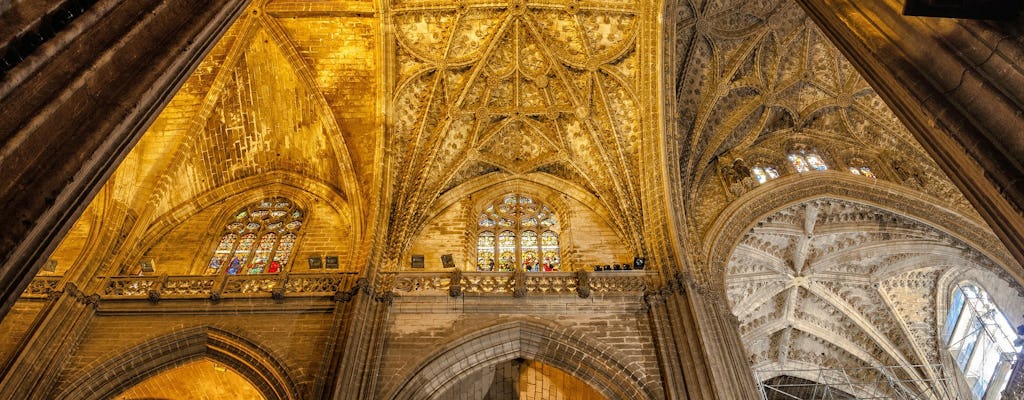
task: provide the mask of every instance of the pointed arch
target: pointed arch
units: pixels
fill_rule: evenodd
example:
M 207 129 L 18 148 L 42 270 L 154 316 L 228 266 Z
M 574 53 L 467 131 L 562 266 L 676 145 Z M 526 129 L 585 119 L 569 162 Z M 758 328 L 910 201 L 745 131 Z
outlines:
M 396 400 L 425 399 L 443 393 L 462 377 L 494 364 L 519 358 L 534 360 L 553 366 L 567 372 L 586 383 L 609 399 L 650 399 L 658 397 L 653 389 L 660 384 L 647 374 L 636 362 L 624 363 L 627 357 L 580 334 L 537 321 L 520 320 L 496 325 L 465 336 L 440 349 L 413 368 L 411 373 L 386 398 Z M 467 363 L 467 357 L 475 361 Z
M 825 173 L 787 176 L 768 182 L 749 192 L 730 204 L 713 224 L 702 240 L 702 245 L 708 261 L 706 278 L 718 287 L 724 287 L 726 267 L 733 250 L 755 223 L 770 213 L 795 204 L 825 197 L 852 201 L 895 213 L 932 227 L 964 242 L 1007 271 L 1016 272 L 1019 268 L 1009 268 L 1016 264 L 997 238 L 982 221 L 965 216 L 959 211 L 941 206 L 944 202 L 894 183 L 878 180 L 865 180 L 860 177 L 842 172 Z M 1019 281 L 1024 281 L 1024 277 L 1018 276 L 1013 277 Z
M 248 380 L 266 399 L 298 399 L 304 397 L 290 374 L 291 370 L 274 355 L 256 343 L 234 333 L 210 326 L 197 326 L 176 331 L 144 342 L 108 359 L 85 368 L 85 372 L 72 380 L 54 398 L 93 400 L 108 399 L 160 373 L 200 358 L 207 358 L 230 367 Z M 124 371 L 132 371 L 127 375 Z

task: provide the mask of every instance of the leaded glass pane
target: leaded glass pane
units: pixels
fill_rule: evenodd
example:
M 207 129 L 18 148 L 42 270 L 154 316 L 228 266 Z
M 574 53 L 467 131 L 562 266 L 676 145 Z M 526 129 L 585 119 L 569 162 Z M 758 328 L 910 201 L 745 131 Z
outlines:
M 821 171 L 828 170 L 827 166 L 821 158 L 817 154 L 813 153 L 805 154 L 806 161 L 810 168 Z
M 768 179 L 767 175 L 763 169 L 759 167 L 753 167 L 755 168 L 751 168 L 751 171 L 757 181 L 762 184 L 766 182 Z
M 277 238 L 277 235 L 273 233 L 267 233 L 261 237 L 253 255 L 252 263 L 250 265 L 248 271 L 249 274 L 259 274 L 265 272 L 267 263 Z
M 237 274 L 245 264 L 256 241 L 256 235 L 252 233 L 241 236 L 238 244 L 235 249 L 234 254 L 230 262 L 227 273 L 230 274 Z
M 875 174 L 873 173 L 869 167 L 865 166 L 861 167 L 860 168 L 861 175 L 863 175 L 872 178 L 876 178 Z
M 233 247 L 238 237 L 239 236 L 233 233 L 229 233 L 224 235 L 218 245 L 208 266 L 208 273 L 214 273 L 220 270 L 218 269 L 227 262 L 230 257 Z
M 537 265 L 539 245 L 537 234 L 533 231 L 522 231 L 520 239 L 520 245 L 522 261 L 521 265 L 525 271 L 538 271 L 539 269 Z
M 769 166 L 768 167 L 764 167 L 764 171 L 767 175 L 769 180 L 770 179 L 775 179 L 779 177 L 780 175 L 778 171 L 775 167 Z
M 276 273 L 287 266 L 287 264 L 290 259 L 291 252 L 296 241 L 296 235 L 289 233 L 282 236 L 274 254 L 273 260 L 267 270 L 268 273 Z
M 495 238 L 493 232 L 482 232 L 478 238 L 477 249 L 477 269 L 480 271 L 494 271 L 494 254 Z
M 542 263 L 542 267 L 544 271 L 558 271 L 560 266 L 558 235 L 551 231 L 546 231 L 541 236 L 541 247 L 543 256 Z
M 808 164 L 806 160 L 803 156 L 794 154 L 790 154 L 788 157 L 790 161 L 798 173 L 806 172 L 810 170 Z
M 510 231 L 503 231 L 498 237 L 498 271 L 514 271 L 516 264 L 516 234 Z

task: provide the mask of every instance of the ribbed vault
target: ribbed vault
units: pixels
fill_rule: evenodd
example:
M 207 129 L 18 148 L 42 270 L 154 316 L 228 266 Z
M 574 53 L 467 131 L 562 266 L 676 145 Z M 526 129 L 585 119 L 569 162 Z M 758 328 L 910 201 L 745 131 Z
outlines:
M 762 218 L 741 240 L 729 260 L 726 284 L 732 310 L 740 322 L 740 332 L 755 369 L 768 376 L 774 371 L 810 365 L 833 369 L 860 369 L 866 375 L 851 377 L 862 382 L 875 382 L 880 372 L 869 367 L 902 365 L 897 378 L 916 380 L 934 379 L 941 373 L 930 367 L 909 366 L 940 364 L 939 350 L 936 290 L 943 275 L 952 271 L 979 267 L 985 260 L 966 244 L 922 223 L 873 207 L 849 201 L 824 198 L 787 207 Z M 927 389 L 911 385 L 907 389 L 920 393 Z

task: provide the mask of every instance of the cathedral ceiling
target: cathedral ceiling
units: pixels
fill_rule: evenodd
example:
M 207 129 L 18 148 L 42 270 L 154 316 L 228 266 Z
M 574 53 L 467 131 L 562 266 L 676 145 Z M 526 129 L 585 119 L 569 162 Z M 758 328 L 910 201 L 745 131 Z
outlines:
M 263 0 L 254 2 L 203 60 L 120 167 L 109 185 L 129 215 L 121 220 L 143 226 L 225 198 L 266 176 L 269 184 L 292 184 L 294 175 L 331 187 L 354 208 L 359 221 L 386 222 L 387 232 L 374 233 L 392 258 L 404 252 L 438 210 L 439 198 L 457 188 L 477 188 L 517 179 L 584 190 L 631 252 L 642 254 L 669 247 L 664 213 L 678 214 L 679 243 L 695 252 L 712 222 L 732 203 L 759 187 L 737 161 L 768 162 L 785 169 L 785 153 L 798 144 L 818 149 L 837 175 L 851 159 L 864 159 L 882 178 L 924 193 L 973 219 L 975 214 L 869 86 L 791 0 L 688 0 L 672 3 L 664 17 L 661 3 L 650 0 L 395 0 L 388 2 Z M 669 176 L 662 176 L 662 155 L 669 161 Z M 669 187 L 669 208 L 660 196 Z
M 690 240 L 697 240 L 730 202 L 758 186 L 747 168 L 757 166 L 775 166 L 783 175 L 795 174 L 785 155 L 799 146 L 816 150 L 833 171 L 842 171 L 858 162 L 871 167 L 880 177 L 929 194 L 968 215 L 976 215 L 959 192 L 941 172 L 869 85 L 793 0 L 683 0 L 675 8 L 674 48 L 667 49 L 670 73 L 676 82 L 669 122 L 675 125 L 667 138 L 679 179 L 676 201 L 686 206 Z
M 402 250 L 424 222 L 433 199 L 450 188 L 485 175 L 523 176 L 545 173 L 579 185 L 599 197 L 634 251 L 641 246 L 639 195 L 640 144 L 643 130 L 652 128 L 653 119 L 643 116 L 652 109 L 655 47 L 655 5 L 643 0 L 581 1 L 477 1 L 437 2 L 405 0 L 392 2 L 389 16 L 394 28 L 395 76 L 389 147 L 393 187 L 391 247 Z
M 764 371 L 819 365 L 829 368 L 853 368 L 886 365 L 927 365 L 939 363 L 937 300 L 949 288 L 939 287 L 942 275 L 969 268 L 979 268 L 986 263 L 978 253 L 957 240 L 932 228 L 889 212 L 847 201 L 824 199 L 788 207 L 762 219 L 742 239 L 730 258 L 726 280 L 728 299 L 740 323 L 740 332 L 755 368 Z M 935 370 L 923 368 L 916 370 L 906 369 L 901 372 L 906 378 L 919 379 L 934 378 Z
M 378 19 L 373 17 L 372 2 L 318 2 L 314 5 L 285 1 L 256 1 L 244 12 L 190 76 L 117 171 L 110 184 L 118 186 L 118 195 L 149 223 L 183 206 L 189 207 L 201 196 L 223 198 L 238 191 L 231 184 L 278 172 L 277 176 L 300 175 L 332 188 L 350 201 L 361 201 L 361 192 L 373 183 L 379 144 L 379 116 Z

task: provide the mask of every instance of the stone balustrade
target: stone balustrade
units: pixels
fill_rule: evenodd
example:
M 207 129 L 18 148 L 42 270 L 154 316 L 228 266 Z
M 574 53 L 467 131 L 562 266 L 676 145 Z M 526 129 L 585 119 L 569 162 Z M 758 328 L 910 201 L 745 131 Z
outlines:
M 652 286 L 652 273 L 647 271 L 585 272 L 453 272 L 387 272 L 380 275 L 376 293 L 392 293 L 398 296 L 461 296 L 576 296 L 587 299 L 591 294 L 608 295 L 641 295 Z M 314 297 L 333 296 L 340 292 L 350 291 L 356 284 L 357 275 L 353 273 L 325 273 L 257 274 L 253 275 L 117 276 L 107 278 L 98 296 L 105 300 L 134 299 L 148 299 L 154 301 L 165 299 L 208 299 L 268 297 L 278 298 L 291 297 Z M 61 290 L 62 276 L 40 276 L 35 278 L 22 295 L 26 298 L 44 298 Z
M 645 271 L 585 272 L 470 272 L 455 271 L 451 272 L 402 272 L 382 274 L 379 285 L 382 292 L 391 292 L 399 296 L 466 295 L 478 296 L 511 295 L 519 297 L 526 296 L 562 296 L 569 295 L 587 298 L 592 294 L 607 295 L 642 295 L 648 288 L 652 288 L 653 273 Z

